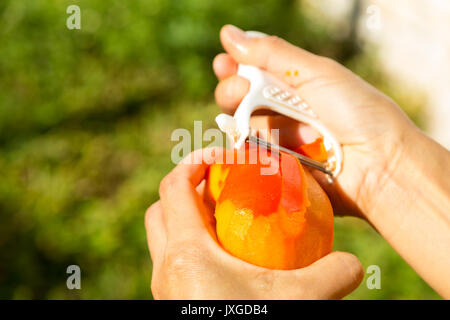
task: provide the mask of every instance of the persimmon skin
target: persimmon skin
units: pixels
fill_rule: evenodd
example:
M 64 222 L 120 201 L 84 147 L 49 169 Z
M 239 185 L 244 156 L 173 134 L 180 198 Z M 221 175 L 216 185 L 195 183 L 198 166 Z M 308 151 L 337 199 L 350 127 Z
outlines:
M 282 154 L 278 172 L 272 176 L 257 175 L 255 170 L 259 170 L 260 164 L 215 164 L 210 167 L 207 183 L 207 191 L 215 203 L 215 214 L 217 239 L 223 248 L 233 255 L 247 262 L 263 267 L 274 269 L 294 269 L 307 266 L 331 252 L 333 243 L 333 211 L 327 196 L 309 172 L 303 168 L 296 158 L 286 154 Z
M 295 151 L 308 157 L 314 160 L 322 162 L 326 161 L 328 159 L 328 155 L 325 147 L 323 142 L 323 138 L 321 137 L 320 137 L 313 142 L 308 144 L 304 144 L 298 147 Z

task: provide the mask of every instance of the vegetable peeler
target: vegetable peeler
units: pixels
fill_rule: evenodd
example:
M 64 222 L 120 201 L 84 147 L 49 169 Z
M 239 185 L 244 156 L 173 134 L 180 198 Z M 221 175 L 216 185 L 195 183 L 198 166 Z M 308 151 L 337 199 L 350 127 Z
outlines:
M 227 134 L 233 144 L 234 148 L 238 149 L 246 142 L 250 141 L 268 149 L 286 152 L 295 156 L 299 159 L 302 164 L 310 166 L 327 174 L 330 180 L 337 177 L 340 172 L 342 167 L 343 157 L 341 146 L 330 131 L 321 123 L 317 116 L 309 106 L 302 98 L 298 96 L 294 89 L 267 72 L 254 66 L 240 64 L 238 68 L 238 75 L 247 79 L 250 83 L 250 87 L 249 91 L 236 110 L 233 116 L 225 114 L 219 114 L 216 119 L 219 129 Z M 328 155 L 327 161 L 321 162 L 311 159 L 303 155 L 286 148 L 267 142 L 257 137 L 251 135 L 250 120 L 251 114 L 257 109 L 268 109 L 311 126 L 323 137 L 323 143 Z

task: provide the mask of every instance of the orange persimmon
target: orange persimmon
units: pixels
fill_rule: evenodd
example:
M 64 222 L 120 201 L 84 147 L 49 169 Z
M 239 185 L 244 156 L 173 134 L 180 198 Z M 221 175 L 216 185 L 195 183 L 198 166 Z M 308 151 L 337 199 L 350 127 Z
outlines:
M 333 238 L 333 212 L 328 197 L 308 171 L 304 170 L 298 159 L 288 154 L 265 153 L 265 155 L 258 153 L 258 148 L 246 145 L 245 150 L 247 158 L 244 164 L 214 164 L 210 167 L 207 182 L 207 193 L 215 204 L 215 214 L 217 239 L 224 249 L 240 259 L 259 266 L 274 269 L 293 269 L 307 266 L 330 252 L 332 248 Z M 278 166 L 273 174 L 263 176 L 261 169 L 267 166 L 267 160 L 277 161 Z M 248 157 L 256 153 L 256 164 L 248 164 Z

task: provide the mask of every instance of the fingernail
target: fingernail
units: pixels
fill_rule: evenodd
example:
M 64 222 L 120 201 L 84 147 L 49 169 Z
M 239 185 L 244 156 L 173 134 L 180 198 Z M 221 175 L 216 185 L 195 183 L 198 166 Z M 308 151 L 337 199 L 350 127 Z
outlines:
M 263 38 L 267 36 L 268 35 L 264 33 L 259 31 L 246 31 L 245 33 L 247 37 L 252 38 Z
M 247 54 L 248 52 L 247 48 L 245 46 L 246 41 L 249 39 L 244 31 L 237 27 L 233 25 L 228 25 L 226 30 L 229 37 L 230 42 L 243 54 Z
M 227 25 L 227 30 L 228 34 L 233 41 L 240 42 L 247 40 L 247 37 L 245 32 L 239 28 L 233 25 Z
M 263 38 L 267 36 L 267 35 L 261 32 L 257 31 L 247 31 L 245 32 L 239 28 L 233 25 L 228 25 L 226 28 L 229 39 L 231 42 L 241 53 L 246 54 L 248 53 L 248 50 L 246 46 L 248 39 Z

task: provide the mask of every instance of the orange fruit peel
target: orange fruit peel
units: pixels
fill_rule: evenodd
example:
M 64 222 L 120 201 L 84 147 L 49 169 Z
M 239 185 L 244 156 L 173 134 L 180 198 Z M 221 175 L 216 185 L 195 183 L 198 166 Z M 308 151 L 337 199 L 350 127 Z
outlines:
M 308 171 L 304 170 L 297 158 L 285 153 L 278 154 L 267 152 L 267 154 L 258 154 L 258 149 L 247 144 L 245 148 L 246 156 L 258 159 L 256 164 L 245 163 L 241 164 L 214 164 L 210 167 L 207 179 L 207 192 L 215 205 L 216 234 L 220 245 L 231 254 L 247 262 L 263 267 L 274 269 L 294 269 L 304 267 L 331 252 L 333 240 L 333 212 L 327 196 Z M 278 162 L 278 167 L 274 174 L 262 176 L 261 169 L 267 166 L 268 160 Z
M 314 142 L 308 144 L 304 144 L 299 147 L 295 150 L 296 152 L 304 155 L 314 160 L 322 162 L 327 161 L 328 157 L 327 151 L 324 145 L 322 136 L 321 138 L 317 138 Z

